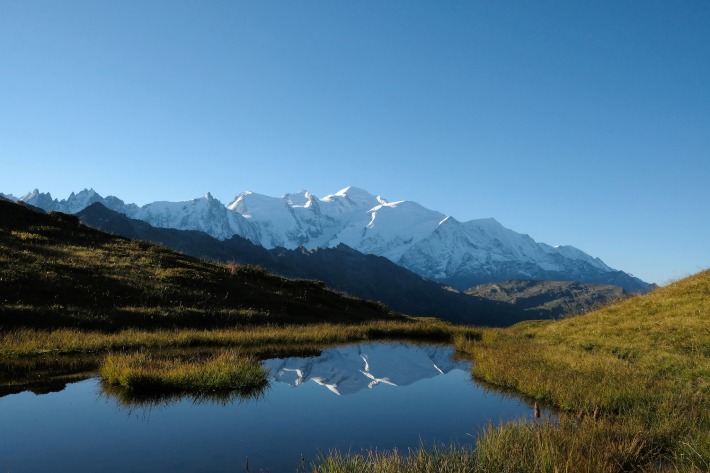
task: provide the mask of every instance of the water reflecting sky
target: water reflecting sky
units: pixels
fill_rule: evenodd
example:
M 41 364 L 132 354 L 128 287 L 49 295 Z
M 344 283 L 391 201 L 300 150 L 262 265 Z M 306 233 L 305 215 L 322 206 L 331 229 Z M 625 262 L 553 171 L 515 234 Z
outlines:
M 250 468 L 293 472 L 300 464 L 300 454 L 313 461 L 320 449 L 339 448 L 344 451 L 373 447 L 383 449 L 417 447 L 420 442 L 473 443 L 472 435 L 488 420 L 495 421 L 529 412 L 529 405 L 494 393 L 489 393 L 471 381 L 468 364 L 451 360 L 452 348 L 379 343 L 324 350 L 320 357 L 268 360 L 276 380 L 261 398 L 226 404 L 200 403 L 186 397 L 158 408 L 127 407 L 102 390 L 99 380 L 91 379 L 68 385 L 63 391 L 38 396 L 28 392 L 0 397 L 0 472 L 132 471 L 225 472 L 244 471 L 244 462 L 248 456 Z

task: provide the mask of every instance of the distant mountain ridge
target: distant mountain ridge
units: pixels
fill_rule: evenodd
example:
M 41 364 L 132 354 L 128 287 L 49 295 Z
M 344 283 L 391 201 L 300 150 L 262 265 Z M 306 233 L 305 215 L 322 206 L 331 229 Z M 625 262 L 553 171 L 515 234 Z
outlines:
M 531 280 L 512 280 L 504 282 L 484 284 L 470 288 L 464 293 L 488 299 L 510 303 L 523 310 L 554 317 L 566 314 L 580 314 L 585 313 L 597 307 L 632 297 L 630 293 L 617 286 L 610 285 L 588 284 L 576 282 L 566 282 Z
M 492 218 L 463 222 L 410 201 L 391 202 L 357 188 L 349 187 L 320 199 L 305 190 L 278 198 L 247 192 L 240 193 L 227 207 L 208 194 L 201 198 L 178 202 L 155 202 L 139 207 L 112 196 L 104 198 L 92 190 L 84 190 L 61 201 L 37 190 L 22 196 L 19 200 L 43 209 L 75 213 L 95 202 L 100 202 L 108 208 L 157 227 L 202 231 L 222 241 L 238 235 L 268 249 L 280 247 L 292 250 L 302 246 L 309 250 L 317 248 L 332 248 L 342 243 L 363 253 L 383 256 L 423 277 L 447 284 L 461 291 L 478 284 L 518 279 L 540 279 L 616 285 L 630 292 L 649 292 L 651 285 L 622 271 L 612 269 L 601 260 L 570 246 L 550 246 L 505 228 Z

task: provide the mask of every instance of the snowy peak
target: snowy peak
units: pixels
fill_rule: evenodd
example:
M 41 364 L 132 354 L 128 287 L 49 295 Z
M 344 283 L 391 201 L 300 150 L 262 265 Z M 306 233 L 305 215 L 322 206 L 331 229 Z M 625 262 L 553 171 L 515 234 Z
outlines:
M 338 235 L 337 241 L 342 242 L 364 253 L 369 253 L 387 257 L 396 263 L 404 252 L 421 240 L 425 238 L 433 232 L 445 216 L 438 212 L 429 210 L 414 202 L 408 201 L 380 204 L 367 211 L 358 222 L 343 229 Z M 335 244 L 334 240 L 331 245 Z
M 228 204 L 227 208 L 230 210 L 237 211 L 237 207 L 238 208 L 244 207 L 244 202 L 243 197 L 246 195 L 251 194 L 251 191 L 246 191 L 239 194 Z M 244 213 L 244 212 L 240 210 L 239 213 Z
M 558 254 L 568 259 L 581 260 L 586 262 L 591 265 L 596 267 L 603 271 L 615 271 L 607 266 L 601 259 L 592 257 L 584 252 L 570 245 L 560 245 L 552 247 L 545 244 L 540 244 L 541 248 L 549 254 Z
M 323 200 L 334 198 L 341 203 L 360 208 L 366 207 L 369 209 L 382 203 L 380 197 L 376 197 L 364 190 L 356 187 L 347 187 L 332 195 L 328 196 Z
M 314 205 L 318 207 L 318 199 L 312 194 L 305 190 L 301 190 L 300 192 L 293 194 L 286 194 L 282 197 L 290 207 L 309 207 Z
M 20 198 L 19 200 L 28 204 L 29 200 L 37 198 L 40 194 L 39 190 L 36 187 L 33 191 L 29 192 L 21 197 Z M 51 201 L 51 194 L 47 193 L 46 196 L 48 196 Z
M 544 279 L 541 274 L 564 273 L 584 265 L 586 271 L 597 272 L 606 272 L 613 271 L 602 262 L 571 246 L 554 248 L 544 244 L 537 243 L 527 235 L 517 233 L 504 227 L 493 218 L 479 219 L 461 223 L 452 218 L 446 218 L 431 234 L 403 254 L 399 264 L 428 278 L 443 280 L 458 278 L 470 281 L 457 284 L 451 280 L 447 282 L 460 287 L 476 285 L 479 280 L 495 279 L 504 280 L 516 278 L 527 279 Z
M 50 193 L 43 194 L 36 189 L 20 198 L 21 201 L 48 211 L 54 210 L 66 213 L 76 213 L 95 202 L 100 201 L 101 197 L 92 189 L 85 189 L 78 193 L 72 192 L 68 198 L 61 201 L 52 198 Z
M 249 191 L 241 193 L 226 207 L 243 215 L 251 217 L 251 214 L 262 215 L 273 212 L 277 209 L 284 209 L 287 204 L 282 199 L 274 197 L 267 196 Z
M 370 200 L 375 197 L 366 190 L 352 186 L 349 186 L 339 191 L 334 195 L 344 197 L 349 197 L 354 200 Z
M 139 208 L 135 206 L 122 212 L 132 218 L 143 220 L 156 227 L 201 231 L 222 240 L 230 238 L 234 235 L 238 234 L 254 242 L 259 241 L 258 232 L 246 219 L 239 214 L 228 210 L 223 204 L 208 193 L 205 197 L 189 200 L 176 202 L 160 201 L 151 203 Z M 120 212 L 122 210 L 112 209 Z

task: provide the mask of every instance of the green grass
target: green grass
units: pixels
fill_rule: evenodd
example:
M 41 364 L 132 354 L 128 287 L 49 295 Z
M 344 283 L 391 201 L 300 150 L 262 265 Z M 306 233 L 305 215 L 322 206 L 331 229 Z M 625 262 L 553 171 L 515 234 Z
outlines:
M 351 471 L 460 471 L 533 472 L 710 471 L 710 299 L 710 271 L 704 271 L 643 296 L 630 299 L 585 315 L 556 321 L 529 321 L 504 329 L 482 329 L 480 339 L 456 338 L 456 348 L 473 356 L 475 378 L 514 391 L 555 407 L 559 413 L 558 421 L 531 421 L 523 419 L 487 429 L 478 434 L 476 450 L 465 454 L 440 452 L 435 455 L 417 450 L 399 461 L 393 452 L 358 460 L 362 463 L 353 470 L 348 465 L 349 459 L 334 461 L 335 455 L 321 461 L 320 471 L 338 472 Z M 461 460 L 453 470 L 433 466 L 448 456 Z M 597 421 L 592 413 L 598 409 Z
M 111 353 L 106 356 L 99 371 L 104 381 L 112 385 L 118 385 L 137 391 L 197 391 L 220 390 L 248 390 L 265 387 L 268 383 L 269 370 L 265 368 L 253 357 L 234 350 L 221 350 L 208 357 L 194 356 L 190 357 L 176 356 L 165 357 L 144 352 L 136 353 Z

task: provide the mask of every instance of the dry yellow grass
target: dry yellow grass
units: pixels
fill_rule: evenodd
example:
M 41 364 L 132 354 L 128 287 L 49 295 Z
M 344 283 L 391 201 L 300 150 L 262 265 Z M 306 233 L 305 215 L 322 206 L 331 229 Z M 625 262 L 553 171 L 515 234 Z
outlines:
M 254 358 L 234 350 L 221 350 L 208 357 L 183 357 L 177 356 L 163 357 L 144 352 L 138 353 L 112 353 L 106 356 L 100 369 L 100 373 L 104 381 L 110 384 L 123 386 L 130 389 L 142 391 L 204 391 L 217 389 L 224 390 L 249 390 L 262 387 L 268 384 L 269 371 Z
M 372 322 L 356 325 L 319 324 L 303 326 L 261 326 L 214 330 L 195 330 L 191 329 L 152 331 L 133 329 L 112 333 L 66 329 L 47 331 L 23 329 L 0 333 L 0 356 L 18 356 L 51 353 L 89 353 L 110 350 L 134 350 L 144 348 L 172 348 L 198 346 L 253 347 L 268 345 L 299 345 L 340 343 L 387 338 L 411 339 L 416 338 L 435 338 L 449 340 L 458 334 L 470 338 L 479 336 L 479 330 L 454 325 L 434 319 L 422 319 L 415 321 L 400 322 L 394 321 Z

